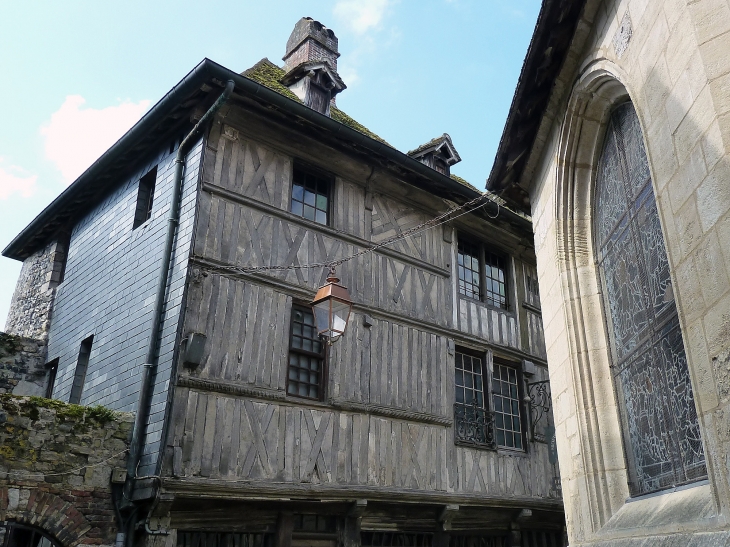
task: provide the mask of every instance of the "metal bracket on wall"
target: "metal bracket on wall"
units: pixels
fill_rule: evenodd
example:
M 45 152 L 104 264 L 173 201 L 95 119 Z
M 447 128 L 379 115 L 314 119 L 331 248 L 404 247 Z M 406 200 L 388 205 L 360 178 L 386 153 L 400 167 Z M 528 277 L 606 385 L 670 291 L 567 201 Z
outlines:
M 549 414 L 551 410 L 551 394 L 549 380 L 527 383 L 527 396 L 529 397 L 531 437 L 534 441 L 546 442 L 545 428 L 550 425 Z M 542 431 L 538 430 L 538 425 L 541 425 Z

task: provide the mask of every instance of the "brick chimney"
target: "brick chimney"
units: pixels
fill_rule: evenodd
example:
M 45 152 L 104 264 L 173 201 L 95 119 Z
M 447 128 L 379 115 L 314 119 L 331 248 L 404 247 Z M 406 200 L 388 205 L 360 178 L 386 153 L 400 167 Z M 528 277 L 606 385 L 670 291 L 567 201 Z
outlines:
M 347 87 L 337 73 L 338 39 L 332 30 L 306 16 L 297 22 L 287 43 L 284 59 L 286 73 L 280 82 L 289 88 L 307 106 L 325 115 L 330 116 L 330 105 L 335 106 L 335 96 Z
M 296 24 L 287 42 L 285 55 L 282 59 L 286 62 L 285 70 L 289 70 L 306 61 L 327 61 L 335 72 L 337 68 L 337 59 L 340 55 L 338 51 L 338 41 L 335 32 L 309 17 L 303 17 Z

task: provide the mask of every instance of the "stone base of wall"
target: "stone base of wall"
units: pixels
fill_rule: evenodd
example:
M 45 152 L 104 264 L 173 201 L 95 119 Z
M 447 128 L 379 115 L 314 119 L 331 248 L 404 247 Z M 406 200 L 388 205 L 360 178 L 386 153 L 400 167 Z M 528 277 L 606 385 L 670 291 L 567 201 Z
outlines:
M 724 532 L 702 533 L 675 534 L 660 536 L 637 537 L 587 543 L 571 543 L 569 547 L 730 547 L 730 531 L 722 531 Z
M 80 545 L 113 545 L 118 530 L 112 498 L 112 472 L 118 469 L 122 480 L 125 476 L 126 462 L 133 419 L 133 415 L 113 412 L 101 407 L 84 407 L 36 397 L 21 397 L 5 394 L 0 396 L 0 521 L 12 520 L 37 527 L 54 537 L 65 547 Z
M 0 394 L 11 393 L 18 395 L 29 395 L 42 396 L 45 391 L 47 371 L 45 367 L 46 351 L 46 342 L 39 340 L 19 337 L 0 332 Z

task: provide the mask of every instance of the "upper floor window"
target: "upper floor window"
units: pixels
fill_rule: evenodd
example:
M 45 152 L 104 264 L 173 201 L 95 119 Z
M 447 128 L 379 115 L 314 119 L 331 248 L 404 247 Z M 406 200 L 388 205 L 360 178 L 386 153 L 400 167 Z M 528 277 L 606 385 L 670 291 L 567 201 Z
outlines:
M 68 403 L 73 404 L 80 404 L 90 358 L 94 336 L 92 335 L 81 342 L 80 348 Z
M 537 308 L 540 308 L 540 301 L 539 288 L 536 267 L 525 265 L 525 298 L 527 303 Z
M 295 166 L 293 174 L 293 178 L 290 211 L 297 215 L 320 224 L 329 225 L 330 221 L 329 216 L 331 198 L 332 180 L 322 175 L 307 171 Z
M 55 386 L 57 375 L 59 363 L 59 358 L 56 358 L 51 361 L 47 363 L 45 367 L 47 371 L 47 379 L 44 396 L 48 399 L 52 399 L 53 391 Z
M 321 399 L 324 392 L 324 362 L 325 346 L 318 334 L 314 322 L 314 318 L 311 308 L 303 306 L 293 306 L 291 314 L 291 330 L 290 347 L 288 360 L 287 391 L 289 395 L 313 399 Z
M 633 496 L 703 479 L 707 474 L 699 425 L 671 281 L 670 272 L 638 116 L 632 104 L 627 103 L 615 109 L 611 116 L 597 173 L 594 230 L 598 266 L 603 292 L 618 406 L 623 422 L 624 446 L 628 465 L 630 491 Z
M 483 354 L 472 353 L 467 350 L 457 350 L 455 360 L 455 392 L 454 415 L 455 440 L 459 442 L 490 447 L 493 445 L 493 435 L 489 411 L 485 400 L 486 370 Z
M 507 289 L 507 261 L 505 257 L 483 246 L 459 239 L 458 246 L 458 273 L 459 293 L 470 298 L 484 301 L 490 305 L 504 309 L 508 309 Z
M 497 446 L 523 450 L 523 431 L 521 418 L 518 373 L 517 368 L 495 361 L 493 365 L 492 394 L 495 415 L 494 420 Z
M 455 387 L 454 418 L 455 438 L 457 442 L 492 448 L 499 447 L 520 450 L 524 450 L 519 374 L 517 368 L 496 359 L 492 367 L 491 390 L 491 410 L 488 395 L 490 382 L 488 366 L 484 355 L 467 349 L 457 349 L 455 359 Z
M 147 221 L 151 216 L 157 172 L 157 166 L 156 166 L 140 179 L 138 189 L 136 206 L 133 227 L 135 229 Z

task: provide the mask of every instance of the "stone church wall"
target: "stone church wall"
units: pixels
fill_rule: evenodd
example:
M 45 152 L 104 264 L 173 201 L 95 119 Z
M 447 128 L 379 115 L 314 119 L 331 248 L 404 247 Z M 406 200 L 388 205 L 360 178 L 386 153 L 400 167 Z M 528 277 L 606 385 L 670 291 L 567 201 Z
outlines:
M 532 159 L 531 199 L 539 277 L 544 316 L 565 508 L 571 545 L 663 545 L 665 541 L 685 545 L 726 545 L 730 540 L 727 524 L 730 511 L 730 396 L 730 208 L 730 91 L 730 1 L 714 0 L 649 2 L 645 0 L 589 0 L 548 109 L 549 124 L 538 160 Z M 596 272 L 592 240 L 592 183 L 611 106 L 631 99 L 640 119 L 668 256 L 708 466 L 709 481 L 681 491 L 665 491 L 649 500 L 626 502 L 629 496 L 618 409 L 612 385 L 607 336 L 602 314 L 602 297 Z
M 78 545 L 113 545 L 118 531 L 112 499 L 112 488 L 122 488 L 111 483 L 126 477 L 126 453 L 133 423 L 133 415 L 112 412 L 101 407 L 88 408 L 35 397 L 19 397 L 4 393 L 0 398 L 0 522 L 12 521 L 41 528 L 66 547 Z

